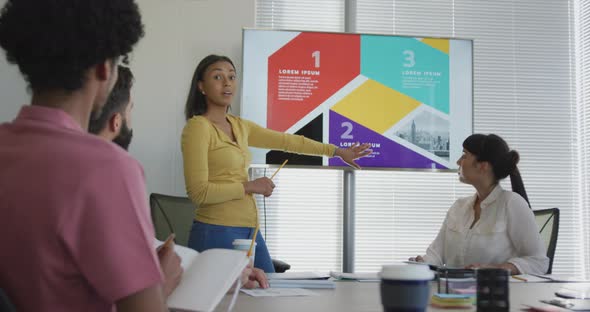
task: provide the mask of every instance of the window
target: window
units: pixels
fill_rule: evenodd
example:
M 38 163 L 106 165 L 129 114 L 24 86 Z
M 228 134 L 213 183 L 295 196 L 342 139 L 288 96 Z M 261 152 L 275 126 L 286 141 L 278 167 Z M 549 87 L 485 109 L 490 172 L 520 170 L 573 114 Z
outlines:
M 318 271 L 325 272 L 342 270 L 342 206 L 343 198 L 342 181 L 343 173 L 338 170 L 298 169 L 284 168 L 272 179 L 277 186 L 274 191 L 272 196 L 266 199 L 261 196 L 256 196 L 260 219 L 260 231 L 265 236 L 266 242 L 272 257 L 289 263 L 295 271 Z M 269 177 L 274 173 L 276 169 L 253 169 L 251 175 L 253 179 L 265 176 Z
M 258 0 L 256 7 L 256 26 L 262 28 L 268 28 L 288 30 L 338 31 L 344 31 L 344 2 L 340 0 L 299 0 L 295 1 L 285 0 Z
M 583 261 L 586 276 L 590 276 L 590 257 L 587 256 L 590 249 L 590 212 L 588 208 L 590 207 L 590 166 L 590 2 L 577 0 L 574 2 L 576 43 L 576 74 L 575 78 L 576 84 L 577 111 L 578 149 L 579 170 L 577 171 L 578 185 L 577 191 L 580 208 L 575 217 L 577 217 L 577 226 L 582 229 L 577 236 L 583 238 L 577 242 L 582 245 L 579 249 L 584 252 L 585 258 L 578 261 Z

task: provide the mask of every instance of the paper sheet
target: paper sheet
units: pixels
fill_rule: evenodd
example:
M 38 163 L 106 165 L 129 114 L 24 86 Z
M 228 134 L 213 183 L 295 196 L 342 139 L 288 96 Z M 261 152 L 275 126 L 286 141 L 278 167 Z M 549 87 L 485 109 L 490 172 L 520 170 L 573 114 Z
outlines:
M 317 272 L 286 272 L 284 273 L 267 273 L 267 279 L 274 279 L 279 280 L 277 279 L 288 280 L 305 280 L 324 279 L 328 279 L 331 275 Z
M 315 292 L 306 289 L 298 288 L 268 288 L 266 289 L 241 289 L 241 291 L 253 297 L 283 297 L 304 296 L 319 296 L 319 294 Z
M 354 280 L 366 282 L 379 281 L 378 273 L 374 272 L 358 273 L 351 273 L 333 272 L 333 271 L 329 274 L 334 278 L 340 280 Z

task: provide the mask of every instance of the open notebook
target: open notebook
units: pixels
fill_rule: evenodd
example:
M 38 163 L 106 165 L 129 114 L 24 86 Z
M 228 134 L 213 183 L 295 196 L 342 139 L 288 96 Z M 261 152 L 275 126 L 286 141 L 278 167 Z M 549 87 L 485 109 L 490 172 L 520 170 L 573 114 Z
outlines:
M 249 261 L 244 252 L 235 250 L 223 249 L 212 249 L 199 253 L 191 249 L 181 246 L 175 245 L 175 252 L 181 257 L 181 265 L 184 270 L 180 284 L 169 297 L 167 301 L 168 307 L 174 311 L 213 311 L 226 293 L 239 277 Z M 157 241 L 156 246 L 160 246 L 163 242 Z

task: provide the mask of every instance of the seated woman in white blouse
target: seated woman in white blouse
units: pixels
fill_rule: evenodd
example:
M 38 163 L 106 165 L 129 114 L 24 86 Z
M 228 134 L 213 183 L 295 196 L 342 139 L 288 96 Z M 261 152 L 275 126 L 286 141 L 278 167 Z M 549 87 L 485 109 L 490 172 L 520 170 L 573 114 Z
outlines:
M 504 268 L 510 270 L 511 274 L 545 274 L 548 268 L 549 260 L 546 255 L 532 211 L 529 206 L 523 183 L 516 165 L 519 161 L 519 153 L 509 149 L 507 143 L 497 135 L 473 134 L 463 142 L 463 155 L 458 159 L 460 181 L 474 186 L 477 192 L 472 196 L 458 199 L 449 210 L 436 239 L 431 243 L 424 256 L 418 256 L 410 260 L 451 267 L 481 268 Z M 510 175 L 512 191 L 506 191 L 500 186 L 499 181 Z

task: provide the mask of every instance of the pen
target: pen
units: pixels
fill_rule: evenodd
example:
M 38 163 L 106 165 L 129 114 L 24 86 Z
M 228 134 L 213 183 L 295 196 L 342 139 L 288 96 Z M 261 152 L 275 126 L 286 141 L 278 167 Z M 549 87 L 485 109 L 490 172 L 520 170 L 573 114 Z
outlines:
M 253 235 L 251 244 L 247 253 L 247 257 L 249 258 L 252 254 L 252 250 L 256 239 L 257 234 L 259 230 L 259 224 L 257 224 L 255 228 L 255 231 Z M 276 172 L 275 173 L 276 175 Z
M 270 178 L 272 180 L 277 173 L 278 173 L 281 168 L 283 168 L 288 161 L 288 159 L 286 159 L 282 164 L 273 174 Z
M 527 282 L 529 281 L 525 278 L 513 275 L 511 277 L 518 280 L 525 282 Z

